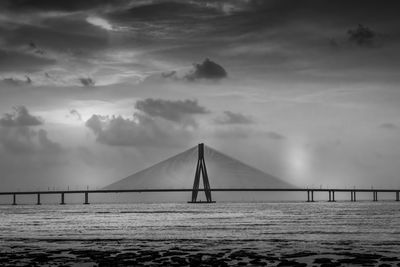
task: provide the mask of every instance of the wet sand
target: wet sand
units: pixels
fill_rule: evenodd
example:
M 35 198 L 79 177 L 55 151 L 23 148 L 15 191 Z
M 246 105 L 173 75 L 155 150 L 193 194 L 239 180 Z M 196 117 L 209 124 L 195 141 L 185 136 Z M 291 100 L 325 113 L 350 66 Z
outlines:
M 156 241 L 152 240 L 92 240 L 88 241 L 82 240 L 14 240 L 10 242 L 2 241 L 0 253 L 0 266 L 321 266 L 325 267 L 334 266 L 400 266 L 400 257 L 384 251 L 376 252 L 367 252 L 361 248 L 355 249 L 349 248 L 348 243 L 341 247 L 340 243 L 335 245 L 329 250 L 319 251 L 306 248 L 295 248 L 293 245 L 280 240 L 266 242 L 265 248 L 258 240 L 256 246 L 253 242 L 223 241 L 213 242 L 209 241 L 171 240 Z

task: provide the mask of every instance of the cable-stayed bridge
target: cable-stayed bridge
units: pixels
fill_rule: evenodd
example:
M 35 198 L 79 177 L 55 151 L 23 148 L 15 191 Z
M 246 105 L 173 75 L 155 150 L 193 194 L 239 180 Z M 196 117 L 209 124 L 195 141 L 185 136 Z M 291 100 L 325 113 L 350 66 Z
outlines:
M 134 193 L 157 192 L 192 192 L 190 203 L 213 203 L 212 192 L 305 192 L 307 195 L 307 202 L 314 202 L 314 192 L 326 192 L 328 196 L 328 201 L 335 202 L 335 192 L 350 192 L 350 201 L 357 201 L 356 192 L 371 192 L 373 201 L 378 201 L 378 192 L 390 192 L 395 193 L 395 200 L 399 202 L 400 189 L 345 189 L 341 188 L 331 189 L 321 189 L 297 188 L 276 177 L 259 170 L 233 158 L 203 144 L 199 145 L 185 151 L 143 170 L 105 187 L 99 190 L 66 190 L 42 191 L 0 192 L 0 195 L 12 195 L 12 205 L 17 205 L 17 195 L 36 195 L 37 199 L 36 204 L 41 204 L 41 195 L 57 194 L 60 195 L 60 204 L 65 204 L 65 194 L 84 194 L 84 204 L 89 204 L 89 193 Z M 198 193 L 204 193 L 206 197 L 206 201 L 197 201 Z M 229 181 L 229 186 L 225 186 L 227 181 Z M 202 182 L 204 188 L 199 188 Z M 194 175 L 194 181 L 191 179 Z

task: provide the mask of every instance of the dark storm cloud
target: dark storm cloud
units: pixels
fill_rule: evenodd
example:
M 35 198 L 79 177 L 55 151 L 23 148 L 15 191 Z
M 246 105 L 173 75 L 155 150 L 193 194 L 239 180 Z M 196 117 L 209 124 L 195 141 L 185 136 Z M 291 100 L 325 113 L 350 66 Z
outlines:
M 153 117 L 160 117 L 170 121 L 181 122 L 188 116 L 198 114 L 205 114 L 209 112 L 206 108 L 198 104 L 197 100 L 181 100 L 173 101 L 169 100 L 157 99 L 148 98 L 148 99 L 136 101 L 135 108 Z
M 39 117 L 31 115 L 28 110 L 25 106 L 19 106 L 14 108 L 14 112 L 12 113 L 8 113 L 4 114 L 2 118 L 0 120 L 0 125 L 4 127 L 8 127 L 31 126 L 37 126 L 43 124 L 43 120 Z
M 56 63 L 56 61 L 52 59 L 47 58 L 38 56 L 34 54 L 31 54 L 17 51 L 5 50 L 0 48 L 0 71 L 15 71 L 28 72 L 32 72 L 40 70 L 45 66 L 52 65 Z
M 85 87 L 93 87 L 95 86 L 95 82 L 92 78 L 88 77 L 89 78 L 79 78 L 80 83 Z
M 219 124 L 251 124 L 255 122 L 248 116 L 244 115 L 240 113 L 236 113 L 229 111 L 224 111 L 224 115 L 215 119 L 215 122 Z
M 221 79 L 227 77 L 227 73 L 225 69 L 220 65 L 214 62 L 207 58 L 201 63 L 200 64 L 196 63 L 194 64 L 194 68 L 190 73 L 185 76 L 185 78 L 189 80 L 204 79 L 211 79 L 216 80 Z
M 180 125 L 173 125 L 165 121 L 155 120 L 147 115 L 135 114 L 133 119 L 125 119 L 120 116 L 116 117 L 115 116 L 111 117 L 106 116 L 94 115 L 88 120 L 86 122 L 86 126 L 93 131 L 96 137 L 96 141 L 103 144 L 113 146 L 131 146 L 138 147 L 161 146 L 168 146 L 182 144 L 189 138 L 190 134 L 185 128 Z

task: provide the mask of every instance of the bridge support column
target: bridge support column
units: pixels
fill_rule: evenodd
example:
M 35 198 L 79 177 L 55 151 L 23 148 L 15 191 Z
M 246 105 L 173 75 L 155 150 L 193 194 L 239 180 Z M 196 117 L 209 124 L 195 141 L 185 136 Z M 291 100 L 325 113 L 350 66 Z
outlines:
M 335 192 L 336 191 L 332 190 L 332 202 L 335 202 Z
M 41 205 L 41 197 L 39 192 L 37 195 L 37 205 Z
M 373 191 L 373 201 L 376 201 L 374 202 L 378 201 L 378 196 L 377 191 Z
M 356 202 L 356 191 L 351 191 L 351 202 Z
M 61 193 L 61 200 L 60 205 L 64 205 L 65 203 L 65 198 L 64 193 Z
M 399 197 L 400 193 L 398 190 L 396 193 L 396 201 L 400 201 L 400 195 Z
M 331 191 L 329 190 L 328 192 L 329 198 L 328 202 L 331 202 Z
M 13 194 L 13 201 L 12 205 L 17 205 L 16 200 L 16 194 Z
M 88 199 L 88 192 L 85 192 L 85 200 L 84 204 L 89 204 Z
M 311 190 L 311 202 L 314 202 L 314 192 L 315 191 Z
M 307 190 L 307 202 L 310 202 L 310 192 L 311 191 Z

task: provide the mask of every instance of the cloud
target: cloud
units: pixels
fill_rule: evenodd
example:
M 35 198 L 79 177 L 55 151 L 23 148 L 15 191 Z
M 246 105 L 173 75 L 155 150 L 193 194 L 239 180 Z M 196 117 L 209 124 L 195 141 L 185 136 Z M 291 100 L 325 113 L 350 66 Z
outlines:
M 395 124 L 391 123 L 382 123 L 379 127 L 384 129 L 391 130 L 397 130 L 398 128 L 399 127 Z
M 146 147 L 169 146 L 175 146 L 185 144 L 190 137 L 190 131 L 183 126 L 178 124 L 172 124 L 166 121 L 154 119 L 147 115 L 139 114 L 134 114 L 133 118 L 124 118 L 120 116 L 114 117 L 94 115 L 84 124 L 95 134 L 97 142 L 112 146 L 123 146 Z
M 204 79 L 211 79 L 216 80 L 221 79 L 227 77 L 227 73 L 225 69 L 220 65 L 214 62 L 207 58 L 203 62 L 203 63 L 198 64 L 194 64 L 194 68 L 190 73 L 185 76 L 185 78 L 189 80 Z
M 0 71 L 5 71 L 3 72 L 9 71 L 34 72 L 40 70 L 46 66 L 52 65 L 57 61 L 45 57 L 19 51 L 5 50 L 0 48 Z
M 108 21 L 102 18 L 93 16 L 89 16 L 86 20 L 87 20 L 87 22 L 91 24 L 99 27 L 105 30 L 112 31 L 114 28 Z
M 201 63 L 194 63 L 192 68 L 186 73 L 178 72 L 177 70 L 167 71 L 161 73 L 161 78 L 163 78 L 178 81 L 193 81 L 201 79 L 215 80 L 219 80 L 227 77 L 227 73 L 225 69 L 220 65 L 214 62 L 207 58 Z M 147 78 L 153 78 L 151 75 Z M 158 75 L 155 77 L 159 77 Z
M 177 75 L 177 71 L 173 70 L 174 71 L 164 72 L 161 74 L 163 78 L 177 78 L 176 73 Z
M 6 127 L 25 126 L 37 126 L 43 124 L 43 122 L 41 118 L 36 116 L 31 115 L 28 110 L 25 106 L 16 106 L 18 107 L 14 107 L 14 112 L 12 113 L 7 113 L 2 116 L 4 117 L 0 119 L 0 126 Z
M 82 117 L 80 113 L 75 109 L 72 109 L 68 112 L 78 120 L 81 121 L 82 119 Z
M 135 108 L 139 111 L 134 113 L 132 118 L 124 118 L 121 116 L 103 116 L 95 114 L 84 124 L 95 134 L 97 142 L 113 146 L 133 146 L 137 147 L 172 146 L 176 146 L 185 145 L 193 135 L 193 131 L 197 126 L 193 116 L 199 114 L 205 114 L 209 112 L 206 108 L 198 104 L 197 100 L 178 100 L 174 101 L 170 100 L 156 99 L 149 98 L 147 99 L 136 101 Z
M 101 6 L 114 5 L 118 5 L 118 3 L 123 1 L 113 0 L 89 0 L 85 1 L 75 0 L 63 1 L 41 0 L 21 0 L 17 1 L 11 0 L 5 0 L 2 4 L 12 10 L 30 10 L 53 11 L 70 11 L 68 12 L 97 8 Z
M 47 135 L 47 131 L 40 129 L 38 132 L 38 143 L 41 148 L 44 149 L 49 152 L 60 152 L 61 150 L 61 145 L 49 139 Z
M 12 78 L 14 77 L 9 78 L 5 78 L 1 81 L 9 85 L 16 86 L 27 85 L 32 84 L 32 81 L 30 77 L 29 76 L 25 76 L 25 80 L 24 80 L 17 78 Z
M 360 24 L 359 24 L 357 28 L 348 30 L 349 39 L 348 39 L 350 42 L 360 46 L 369 47 L 373 46 L 376 39 L 376 33 L 369 28 Z
M 84 87 L 93 87 L 95 86 L 95 82 L 92 78 L 88 77 L 89 78 L 79 78 L 79 80 Z
M 0 147 L 8 153 L 14 154 L 33 153 L 58 153 L 62 151 L 61 145 L 53 141 L 48 138 L 47 133 L 44 129 L 34 130 L 28 127 L 24 126 L 10 128 L 8 127 L 0 127 Z
M 190 116 L 197 114 L 205 114 L 209 112 L 206 108 L 198 104 L 197 100 L 181 100 L 173 101 L 169 100 L 157 99 L 148 98 L 148 99 L 136 101 L 135 108 L 153 117 L 159 117 L 168 120 L 178 122 L 182 122 Z
M 266 133 L 267 137 L 268 137 L 275 140 L 282 140 L 286 138 L 286 137 L 276 132 L 271 131 Z
M 224 111 L 224 115 L 215 119 L 215 122 L 219 124 L 251 124 L 255 122 L 249 117 L 240 113 L 236 113 L 229 111 Z
M 198 21 L 204 18 L 211 18 L 209 16 L 221 14 L 216 8 L 211 7 L 207 2 L 205 3 L 190 1 L 145 1 L 128 9 L 118 10 L 109 15 L 115 19 L 123 19 L 138 20 L 159 21 L 182 20 L 191 23 L 190 17 L 195 17 Z
M 57 153 L 61 151 L 61 146 L 57 143 L 50 140 L 47 135 L 47 132 L 43 129 L 36 130 L 31 128 L 30 126 L 36 126 L 44 124 L 40 117 L 31 115 L 25 106 L 19 106 L 14 108 L 14 112 L 4 114 L 0 121 L 0 148 L 12 154 L 44 152 Z
M 45 51 L 43 50 L 38 48 L 36 44 L 37 43 L 35 43 L 32 41 L 28 43 L 28 46 L 30 50 L 34 53 L 41 55 L 44 55 L 45 53 Z

